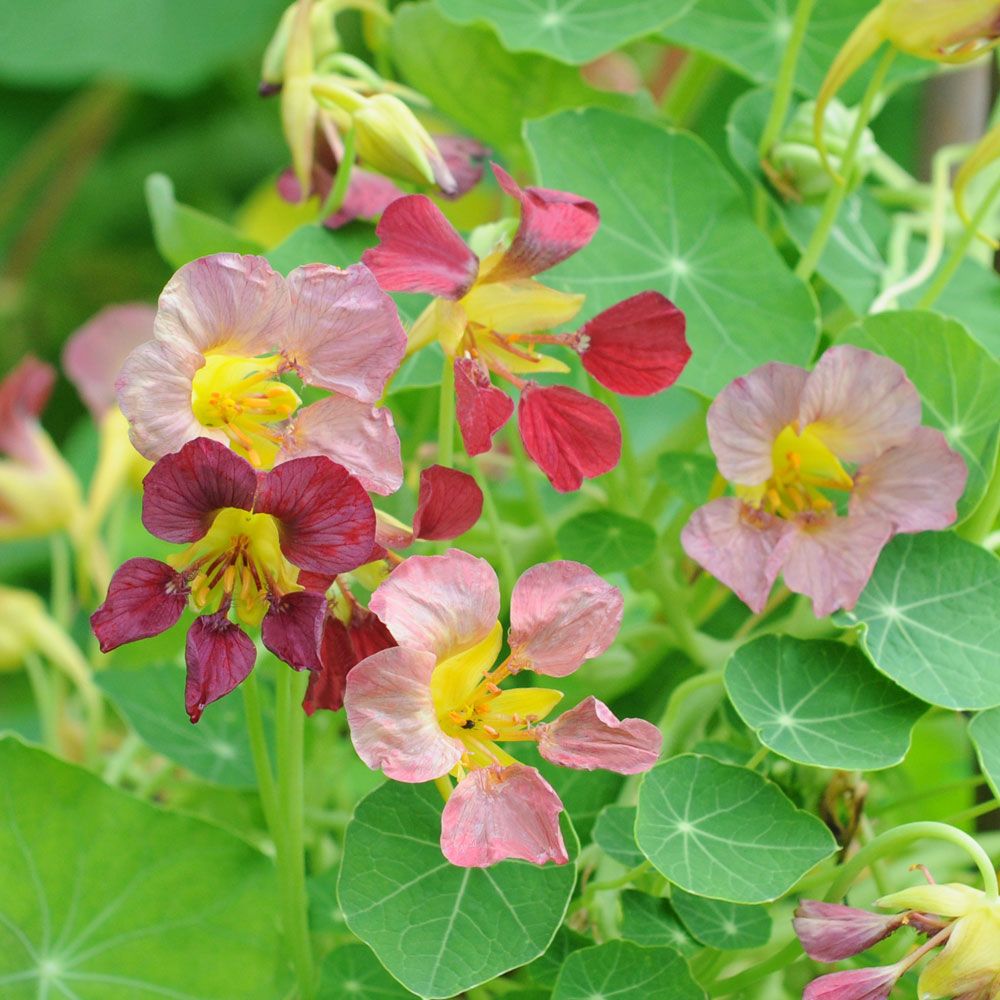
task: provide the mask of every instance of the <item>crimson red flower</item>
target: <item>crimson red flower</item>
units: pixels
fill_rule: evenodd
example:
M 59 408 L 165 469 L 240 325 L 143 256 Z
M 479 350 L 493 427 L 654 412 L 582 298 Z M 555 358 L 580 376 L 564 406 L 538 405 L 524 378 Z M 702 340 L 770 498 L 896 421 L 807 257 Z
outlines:
M 106 599 L 90 620 L 103 651 L 165 631 L 179 620 L 187 604 L 205 614 L 194 622 L 187 635 L 186 710 L 194 723 L 207 705 L 230 692 L 249 674 L 255 659 L 254 645 L 239 623 L 260 627 L 264 645 L 294 669 L 319 669 L 320 643 L 326 600 L 312 581 L 354 569 L 369 558 L 374 543 L 375 517 L 370 499 L 359 482 L 342 467 L 322 455 L 293 459 L 267 472 L 260 471 L 219 442 L 199 437 L 156 463 L 144 481 L 142 521 L 150 532 L 163 540 L 187 544 L 187 549 L 163 562 L 146 558 L 130 559 L 114 573 Z

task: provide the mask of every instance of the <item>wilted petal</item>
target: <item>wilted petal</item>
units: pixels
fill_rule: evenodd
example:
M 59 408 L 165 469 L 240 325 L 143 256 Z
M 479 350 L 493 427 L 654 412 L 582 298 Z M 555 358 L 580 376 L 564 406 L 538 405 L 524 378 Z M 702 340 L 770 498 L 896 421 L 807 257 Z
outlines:
M 409 547 L 414 541 L 414 534 L 413 529 L 386 512 L 376 509 L 376 519 L 375 546 L 387 551 Z M 385 558 L 385 552 L 373 554 L 372 559 Z
M 0 453 L 27 464 L 36 464 L 40 456 L 34 431 L 37 421 L 49 398 L 57 374 L 54 368 L 32 356 L 27 356 L 0 383 Z
M 90 618 L 92 629 L 100 644 L 101 651 L 106 653 L 124 644 L 162 633 L 178 621 L 187 603 L 187 587 L 182 576 L 166 563 L 147 558 L 135 558 L 129 560 L 116 570 L 111 580 L 106 599 Z
M 502 189 L 521 204 L 520 224 L 508 250 L 484 277 L 485 281 L 504 281 L 533 276 L 550 268 L 574 254 L 588 244 L 599 226 L 599 212 L 593 202 L 572 193 L 536 187 L 521 188 L 510 175 L 496 164 L 492 164 L 493 171 Z
M 284 356 L 294 367 L 304 382 L 371 403 L 379 398 L 388 379 L 397 369 L 406 349 L 406 338 L 393 300 L 382 291 L 371 272 L 360 263 L 344 270 L 323 264 L 308 264 L 293 270 L 287 278 L 291 299 L 291 322 L 280 342 Z
M 471 358 L 456 358 L 454 363 L 456 402 L 456 413 L 464 447 L 468 455 L 473 456 L 486 452 L 491 448 L 493 436 L 506 422 L 513 412 L 514 404 L 509 395 L 501 389 L 492 385 L 488 372 L 479 361 Z
M 99 421 L 107 411 L 116 405 L 115 384 L 125 359 L 137 346 L 153 339 L 153 327 L 156 311 L 154 307 L 141 303 L 105 307 L 70 336 L 62 352 L 62 366 L 95 419 Z
M 850 502 L 850 514 L 876 516 L 891 522 L 896 532 L 915 532 L 944 529 L 953 524 L 957 517 L 956 504 L 966 485 L 968 470 L 962 457 L 950 448 L 944 435 L 939 430 L 919 426 L 904 443 L 884 451 L 879 457 L 858 469 Z
M 755 369 L 746 376 L 736 379 L 721 391 L 709 408 L 707 418 L 709 440 L 721 474 L 731 482 L 753 485 L 766 481 L 773 473 L 772 446 L 779 433 L 798 418 L 802 391 L 809 376 L 804 369 L 780 363 L 770 363 Z
M 924 968 L 918 983 L 918 992 L 922 1000 L 942 1000 L 947 997 L 982 996 L 993 1000 L 1000 989 L 1000 905 L 983 905 L 958 920 L 944 949 Z
M 288 322 L 288 294 L 284 280 L 264 258 L 230 253 L 220 253 L 197 259 L 181 267 L 167 284 L 160 296 L 154 330 L 156 339 L 178 343 L 202 353 L 212 350 L 247 356 L 256 356 L 271 352 L 279 342 Z
M 903 925 L 905 914 L 882 915 L 838 904 L 804 899 L 796 910 L 793 927 L 807 955 L 818 962 L 834 962 L 860 954 L 890 935 Z
M 616 466 L 621 454 L 621 429 L 613 412 L 602 403 L 566 386 L 539 386 L 529 383 L 522 390 L 518 411 L 519 430 L 527 453 L 546 475 L 555 489 L 562 493 L 579 489 L 583 479 L 602 475 Z
M 455 549 L 441 556 L 411 556 L 393 570 L 388 579 L 375 590 L 369 603 L 370 610 L 380 618 L 399 644 L 427 651 L 442 659 L 474 646 L 489 635 L 498 618 L 500 606 L 499 584 L 495 573 L 488 562 Z
M 279 464 L 295 457 L 322 455 L 343 466 L 360 481 L 366 490 L 383 495 L 395 493 L 403 483 L 403 472 L 399 440 L 390 410 L 339 395 L 333 395 L 313 403 L 298 412 L 289 425 L 277 460 Z
M 254 664 L 256 652 L 254 644 L 241 629 L 221 613 L 202 616 L 195 620 L 188 631 L 185 654 L 187 669 L 185 692 L 186 711 L 192 722 L 197 722 L 206 706 L 234 690 L 250 673 Z
M 455 190 L 444 195 L 450 199 L 457 198 L 466 193 L 477 184 L 482 177 L 484 162 L 491 151 L 475 139 L 454 135 L 434 135 L 434 141 L 454 179 Z
M 646 396 L 660 391 L 674 384 L 692 355 L 685 337 L 685 314 L 659 292 L 645 291 L 616 304 L 588 321 L 579 332 L 579 350 L 584 368 L 600 383 L 613 391 L 629 396 Z
M 554 764 L 577 769 L 592 770 L 599 768 L 623 774 L 634 774 L 647 771 L 657 763 L 662 744 L 662 734 L 654 724 L 639 718 L 618 719 L 604 703 L 590 696 L 574 708 L 564 713 L 550 724 L 541 724 L 537 728 L 539 751 L 542 757 Z
M 559 824 L 559 815 L 563 808 L 560 798 L 536 769 L 517 764 L 504 767 L 494 765 L 471 772 L 455 788 L 442 812 L 441 851 L 452 864 L 463 867 L 486 867 L 506 859 L 519 859 L 541 864 L 550 861 L 563 865 L 568 859 Z
M 438 723 L 431 693 L 431 678 L 437 660 L 432 653 L 418 649 L 395 647 L 376 652 L 357 665 L 347 674 L 344 703 L 353 743 L 358 754 L 369 767 L 399 781 L 417 783 L 443 776 L 458 763 L 464 749 L 460 741 L 446 735 Z
M 184 445 L 181 450 L 158 460 L 143 481 L 142 522 L 149 532 L 164 540 L 178 543 L 195 541 L 207 533 L 218 511 L 224 508 L 252 509 L 257 481 L 256 474 L 248 462 L 224 445 L 206 438 L 197 438 Z
M 422 292 L 451 299 L 460 299 L 473 284 L 479 269 L 478 259 L 432 201 L 424 195 L 413 195 L 396 200 L 387 207 L 376 229 L 380 244 L 364 252 L 362 259 L 386 291 Z
M 473 478 L 465 472 L 438 465 L 434 465 L 421 470 L 417 506 L 413 526 L 413 536 L 427 540 L 449 540 L 465 533 L 477 522 L 482 512 L 483 494 Z
M 606 582 L 586 565 L 570 561 L 556 561 L 531 567 L 516 581 L 511 598 L 509 642 L 513 666 L 552 676 L 565 676 L 573 672 L 586 660 L 601 654 L 611 645 L 620 627 L 623 611 L 623 598 L 618 588 Z
M 888 358 L 848 345 L 841 345 L 827 350 L 817 363 L 803 388 L 798 419 L 803 430 L 807 427 L 840 459 L 857 463 L 869 462 L 888 448 L 904 443 L 921 423 L 921 403 L 918 393 L 900 365 Z
M 892 535 L 892 524 L 880 518 L 867 516 L 801 515 L 789 523 L 789 528 L 775 547 L 766 563 L 769 575 L 780 570 L 789 590 L 811 597 L 815 617 L 822 618 L 836 610 L 852 608 L 868 581 L 881 551 Z
M 803 1000 L 887 1000 L 904 969 L 899 965 L 858 969 L 822 976 L 808 984 L 803 994 Z
M 787 527 L 786 523 L 762 511 L 752 508 L 735 498 L 722 497 L 696 509 L 682 531 L 681 542 L 686 554 L 733 591 L 756 614 L 762 613 L 779 570 L 778 566 L 770 566 L 769 559 Z
M 318 670 L 320 666 L 320 643 L 323 618 L 326 611 L 326 600 L 324 594 L 307 590 L 287 594 L 272 603 L 262 621 L 262 640 L 266 648 L 290 666 L 297 670 Z
M 322 456 L 293 458 L 260 475 L 255 512 L 270 514 L 279 521 L 279 537 L 283 554 L 296 566 L 313 572 L 335 574 L 350 571 L 368 560 L 374 543 L 375 517 L 371 501 L 361 484 L 343 467 Z

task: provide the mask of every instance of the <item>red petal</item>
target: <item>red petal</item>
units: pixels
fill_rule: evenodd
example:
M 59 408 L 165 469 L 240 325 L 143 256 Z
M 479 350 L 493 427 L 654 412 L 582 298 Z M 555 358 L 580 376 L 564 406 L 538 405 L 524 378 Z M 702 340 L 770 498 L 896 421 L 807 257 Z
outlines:
M 421 292 L 452 299 L 460 299 L 472 285 L 478 272 L 478 259 L 432 201 L 424 195 L 412 195 L 395 200 L 386 209 L 376 229 L 381 242 L 378 246 L 365 251 L 361 259 L 375 275 L 383 289 L 388 291 Z
M 371 501 L 359 482 L 341 466 L 322 456 L 311 456 L 290 460 L 261 475 L 255 506 L 257 512 L 270 514 L 279 520 L 282 551 L 291 562 L 302 569 L 325 574 L 338 574 L 355 568 L 368 560 L 374 544 L 375 516 Z
M 578 489 L 583 479 L 601 475 L 615 467 L 621 455 L 621 429 L 613 412 L 602 403 L 566 386 L 540 386 L 530 383 L 522 390 L 518 415 L 520 433 L 527 453 L 543 471 L 557 491 L 566 492 Z
M 181 450 L 158 460 L 143 481 L 142 521 L 147 530 L 159 538 L 173 542 L 189 542 L 201 538 L 209 529 L 218 511 L 223 508 L 252 509 L 257 476 L 250 464 L 223 444 L 207 438 L 198 438 L 185 444 Z
M 478 520 L 482 512 L 483 494 L 473 477 L 461 471 L 437 465 L 421 470 L 417 510 L 414 518 L 413 531 L 414 536 L 426 540 L 442 540 L 455 538 L 469 530 Z
M 262 641 L 267 648 L 287 664 L 297 670 L 315 670 L 320 668 L 319 648 L 323 618 L 326 611 L 326 600 L 324 594 L 306 590 L 287 594 L 271 605 L 262 622 Z
M 685 339 L 685 315 L 664 296 L 654 291 L 644 291 L 606 310 L 586 323 L 580 332 L 582 362 L 585 369 L 604 386 L 616 392 L 633 396 L 651 395 L 672 385 L 682 372 L 692 353 Z
M 487 369 L 479 362 L 470 358 L 456 358 L 454 366 L 457 416 L 464 447 L 469 455 L 473 456 L 487 451 L 491 448 L 493 435 L 505 424 L 513 412 L 513 400 L 502 390 L 492 385 Z
M 101 650 L 106 653 L 126 643 L 160 634 L 178 621 L 187 602 L 187 588 L 183 577 L 167 564 L 148 558 L 134 558 L 124 563 L 112 577 L 106 599 L 90 618 L 91 626 L 100 643 Z
M 52 390 L 57 373 L 53 367 L 29 355 L 0 382 L 0 452 L 20 461 L 31 462 L 35 460 L 35 448 L 30 435 L 25 434 L 25 425 L 34 422 L 44 409 Z
M 521 218 L 519 227 L 509 248 L 500 261 L 483 277 L 486 281 L 509 281 L 539 274 L 569 257 L 588 244 L 599 226 L 599 212 L 594 203 L 575 194 L 536 187 L 520 188 L 510 175 L 496 164 L 490 164 L 502 189 L 521 203 Z
M 198 721 L 205 707 L 235 689 L 250 673 L 254 664 L 256 652 L 254 644 L 239 627 L 227 619 L 223 612 L 197 618 L 188 631 L 185 654 L 187 669 L 185 692 L 186 711 L 193 723 Z

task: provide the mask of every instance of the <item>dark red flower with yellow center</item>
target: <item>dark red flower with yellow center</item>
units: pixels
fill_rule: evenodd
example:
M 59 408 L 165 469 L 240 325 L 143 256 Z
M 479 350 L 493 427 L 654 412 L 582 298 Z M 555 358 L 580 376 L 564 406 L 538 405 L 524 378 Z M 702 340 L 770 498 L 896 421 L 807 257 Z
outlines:
M 115 572 L 106 600 L 90 620 L 104 653 L 124 644 L 161 633 L 177 622 L 188 604 L 200 615 L 187 632 L 185 710 L 197 722 L 205 706 L 233 690 L 251 672 L 256 647 L 240 625 L 260 626 L 264 645 L 294 669 L 318 669 L 320 632 L 327 603 L 322 592 L 308 586 L 310 573 L 331 576 L 354 569 L 369 558 L 374 544 L 375 518 L 371 501 L 360 483 L 339 465 L 322 455 L 293 459 L 269 471 L 259 471 L 221 443 L 200 437 L 157 462 L 144 481 L 142 520 L 149 532 L 169 542 L 187 543 L 187 548 L 164 562 L 147 558 L 130 559 Z

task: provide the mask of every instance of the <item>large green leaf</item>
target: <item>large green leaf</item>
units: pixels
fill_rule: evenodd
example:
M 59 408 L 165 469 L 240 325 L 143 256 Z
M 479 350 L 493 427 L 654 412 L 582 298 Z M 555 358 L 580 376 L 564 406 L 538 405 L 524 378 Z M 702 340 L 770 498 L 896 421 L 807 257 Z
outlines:
M 600 813 L 594 826 L 593 835 L 594 842 L 610 857 L 627 868 L 633 868 L 643 863 L 644 856 L 635 843 L 634 829 L 636 814 L 636 806 L 609 805 Z
M 697 895 L 743 903 L 767 902 L 779 898 L 815 865 L 832 854 L 837 847 L 828 829 L 816 818 L 796 808 L 777 786 L 747 768 L 722 764 L 708 757 L 687 753 L 659 764 L 646 775 L 640 791 L 636 831 L 637 843 L 651 861 L 671 882 Z
M 508 50 L 538 52 L 571 64 L 584 63 L 667 24 L 693 5 L 694 0 L 494 0 L 486 6 L 479 0 L 438 0 L 438 5 L 448 19 L 461 24 L 486 23 L 494 27 Z
M 569 823 L 563 825 L 572 860 L 565 866 L 538 866 L 513 860 L 484 869 L 457 868 L 444 859 L 440 849 L 441 799 L 434 787 L 386 783 L 360 801 L 346 834 L 338 894 L 349 928 L 369 945 L 389 971 L 409 989 L 425 997 L 449 997 L 534 960 L 546 950 L 563 918 L 575 881 L 576 840 Z
M 617 1000 L 650 1000 L 657 997 L 668 997 L 672 1000 L 704 1000 L 705 993 L 692 978 L 685 959 L 677 952 L 667 947 L 646 948 L 629 941 L 614 940 L 603 944 L 573 952 L 565 961 L 552 995 L 552 1000 L 594 1000 L 599 997 L 613 997 Z
M 902 687 L 929 703 L 953 709 L 982 709 L 1000 705 L 1000 564 L 993 554 L 948 532 L 930 532 L 916 535 L 899 535 L 884 549 L 869 582 L 853 610 L 840 612 L 834 617 L 839 625 L 860 625 L 860 640 L 878 668 Z
M 772 921 L 765 907 L 757 905 L 744 905 L 697 896 L 675 888 L 671 895 L 671 903 L 678 916 L 692 936 L 708 947 L 723 950 L 756 948 L 767 944 L 771 935 Z
M 950 445 L 962 455 L 969 472 L 968 484 L 958 506 L 960 519 L 969 515 L 982 499 L 996 463 L 1000 421 L 997 416 L 1000 396 L 1000 364 L 957 322 L 928 311 L 894 311 L 871 316 L 840 334 L 837 342 L 851 344 L 886 355 L 899 363 L 920 392 L 926 423 L 943 431 Z
M 361 1000 L 405 1000 L 413 995 L 391 976 L 379 963 L 368 947 L 358 943 L 350 943 L 337 948 L 327 955 L 322 966 L 320 976 L 320 987 L 317 1000 L 343 1000 L 355 996 Z
M 522 149 L 522 122 L 527 118 L 541 117 L 560 109 L 590 104 L 626 109 L 637 107 L 635 98 L 595 90 L 584 83 L 578 70 L 540 55 L 508 53 L 494 33 L 485 27 L 461 27 L 446 21 L 432 3 L 406 3 L 396 10 L 391 36 L 392 55 L 407 82 L 429 98 L 437 110 L 447 115 L 466 131 L 509 155 L 520 156 Z
M 994 794 L 1000 796 L 1000 708 L 994 708 L 977 714 L 969 724 L 968 733 L 977 751 L 982 771 L 986 777 Z
M 236 59 L 262 49 L 286 5 L 285 0 L 141 0 L 53 0 L 44 4 L 31 0 L 5 0 L 0 38 L 0 79 L 31 86 L 72 86 L 95 78 L 125 81 L 140 89 L 162 93 L 189 92 L 206 82 L 215 71 Z
M 561 553 L 567 558 L 584 562 L 599 573 L 619 572 L 640 565 L 649 560 L 656 548 L 656 533 L 646 522 L 609 510 L 601 510 L 582 513 L 564 522 L 557 531 L 557 539 Z
M 805 365 L 811 357 L 817 334 L 816 306 L 807 287 L 793 274 L 750 217 L 740 191 L 713 154 L 695 137 L 607 111 L 592 108 L 558 114 L 526 126 L 526 136 L 537 161 L 539 177 L 544 186 L 573 191 L 594 200 L 601 210 L 601 226 L 591 244 L 551 272 L 550 283 L 587 295 L 584 315 L 590 316 L 641 290 L 655 289 L 677 303 L 687 314 L 687 335 L 694 353 L 678 383 L 712 396 L 732 379 L 769 360 Z
M 0 742 L 0 841 L 4 870 L 0 891 L 0 990 L 5 1000 L 69 997 L 85 1000 L 230 1000 L 234 997 L 265 1000 L 284 995 L 284 988 L 276 981 L 279 951 L 274 915 L 278 906 L 272 867 L 264 857 L 242 841 L 211 825 L 161 810 L 105 786 L 91 774 L 10 739 Z
M 106 669 L 96 675 L 97 683 L 111 698 L 148 746 L 205 779 L 219 784 L 242 788 L 256 788 L 256 779 L 247 732 L 243 701 L 238 695 L 223 699 L 210 709 L 196 726 L 192 726 L 183 709 L 184 671 L 172 664 L 159 664 L 137 669 Z
M 687 957 L 702 949 L 700 944 L 693 939 L 680 920 L 668 899 L 654 896 L 638 891 L 630 890 L 622 893 L 620 897 L 622 916 L 621 932 L 623 937 L 643 946 L 667 946 Z
M 787 636 L 763 636 L 739 648 L 726 665 L 725 685 L 736 710 L 766 746 L 787 758 L 815 766 L 853 770 L 869 770 L 889 767 L 902 761 L 909 747 L 912 727 L 928 708 L 877 672 L 859 649 L 841 643 L 823 640 L 803 640 Z

